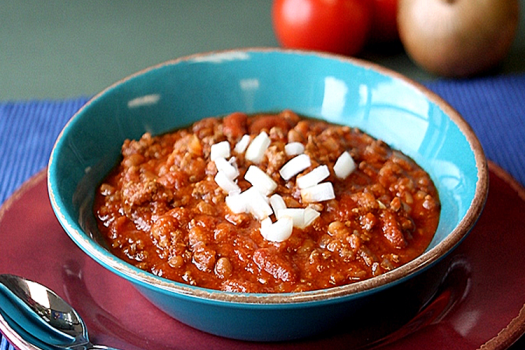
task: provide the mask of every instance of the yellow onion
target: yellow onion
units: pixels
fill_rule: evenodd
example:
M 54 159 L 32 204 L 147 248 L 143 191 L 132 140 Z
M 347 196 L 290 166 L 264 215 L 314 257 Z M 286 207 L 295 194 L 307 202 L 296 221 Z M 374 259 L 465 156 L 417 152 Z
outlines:
M 398 9 L 398 23 L 400 39 L 408 55 L 417 65 L 434 74 L 449 77 L 466 77 L 482 73 L 497 66 L 508 54 L 516 33 L 519 17 L 519 7 L 518 0 L 399 0 Z

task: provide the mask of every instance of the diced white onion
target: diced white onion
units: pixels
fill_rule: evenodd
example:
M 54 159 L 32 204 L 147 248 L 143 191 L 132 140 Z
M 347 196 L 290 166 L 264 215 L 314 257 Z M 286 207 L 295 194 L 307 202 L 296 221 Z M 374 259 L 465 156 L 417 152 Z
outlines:
M 287 181 L 291 178 L 304 170 L 310 166 L 311 162 L 309 156 L 305 154 L 300 154 L 287 162 L 280 170 L 280 174 L 283 179 Z
M 231 180 L 234 180 L 238 175 L 239 177 L 239 172 L 236 166 L 235 166 L 231 163 L 224 158 L 222 157 L 217 157 L 214 161 L 217 169 L 220 173 L 221 172 Z
M 303 144 L 299 142 L 291 142 L 285 145 L 285 151 L 286 155 L 291 156 L 298 155 L 303 153 L 305 148 Z
M 267 218 L 261 221 L 260 224 L 261 225 L 260 232 L 264 239 L 268 240 L 268 234 L 271 230 L 272 222 L 271 218 L 267 217 Z
M 355 162 L 349 153 L 345 151 L 340 155 L 335 164 L 333 169 L 336 176 L 341 179 L 345 179 L 347 177 L 356 169 L 356 165 Z
M 278 194 L 275 194 L 270 197 L 270 204 L 273 210 L 273 212 L 277 214 L 279 210 L 284 209 L 286 209 L 286 203 L 285 203 L 283 198 Z
M 236 161 L 236 157 L 231 157 L 228 161 L 236 170 L 237 174 L 239 174 L 238 166 Z
M 266 222 L 265 224 L 261 224 L 261 235 L 267 240 L 275 242 L 280 242 L 284 241 L 290 237 L 293 231 L 293 222 L 292 218 L 288 217 L 284 217 L 279 219 L 274 223 L 269 224 Z
M 316 185 L 325 179 L 330 175 L 330 171 L 326 165 L 320 165 L 308 173 L 303 176 L 297 178 L 296 182 L 297 186 L 301 189 L 314 186 Z
M 245 179 L 253 186 L 242 193 L 235 179 L 240 176 L 235 157 L 230 158 L 230 145 L 228 141 L 223 141 L 211 146 L 210 156 L 217 168 L 215 180 L 219 187 L 229 194 L 225 198 L 226 205 L 234 214 L 251 213 L 261 224 L 261 234 L 267 241 L 282 242 L 290 237 L 294 227 L 304 229 L 313 223 L 321 214 L 316 210 L 309 206 L 305 208 L 287 208 L 283 197 L 277 193 L 269 197 L 279 185 L 271 177 L 255 165 L 251 165 L 245 173 Z M 330 176 L 330 171 L 327 165 L 320 165 L 308 173 L 297 178 L 296 183 L 301 192 L 302 202 L 309 203 L 325 201 L 335 198 L 334 189 L 332 183 L 323 181 Z M 287 156 L 294 156 L 279 171 L 281 177 L 286 181 L 299 174 L 311 166 L 311 161 L 308 155 L 304 153 L 305 146 L 299 142 L 291 142 L 285 145 L 285 152 Z M 249 135 L 244 135 L 235 146 L 234 151 L 239 154 L 245 152 L 245 159 L 256 164 L 262 161 L 265 153 L 271 142 L 267 133 L 263 131 L 252 140 Z M 355 163 L 348 152 L 343 152 L 334 165 L 334 171 L 337 177 L 344 179 L 356 168 Z M 270 216 L 275 213 L 276 222 L 272 222 Z
M 301 227 L 301 229 L 304 225 L 304 208 L 284 208 L 286 209 L 281 209 L 277 212 L 276 213 L 276 219 L 280 219 L 284 217 L 289 217 L 293 219 L 293 226 L 296 227 Z
M 259 163 L 263 158 L 265 152 L 271 142 L 271 140 L 266 132 L 262 131 L 259 135 L 254 138 L 246 150 L 245 157 L 248 160 L 255 163 Z
M 247 207 L 246 197 L 241 195 L 240 193 L 233 192 L 226 196 L 225 201 L 227 205 L 229 208 L 233 213 L 238 214 L 244 213 L 248 211 L 248 205 Z
M 298 228 L 303 228 L 307 227 L 315 221 L 320 215 L 320 213 L 314 209 L 309 207 L 306 207 L 304 211 L 304 227 L 300 227 Z
M 223 172 L 219 171 L 214 178 L 219 187 L 228 193 L 235 192 L 240 192 L 240 189 L 238 185 L 231 179 L 226 175 Z
M 218 158 L 220 157 L 225 158 L 229 158 L 230 156 L 230 145 L 228 141 L 222 141 L 211 146 L 210 155 L 211 160 L 214 161 Z
M 256 166 L 251 165 L 246 172 L 244 178 L 265 195 L 271 194 L 277 187 L 277 183 L 268 175 L 262 170 Z
M 242 136 L 242 137 L 236 145 L 235 144 L 234 151 L 239 154 L 244 153 L 250 142 L 250 136 L 246 134 Z
M 312 208 L 308 207 L 306 208 L 289 208 L 281 209 L 276 212 L 276 218 L 280 219 L 286 216 L 292 218 L 293 222 L 293 226 L 298 228 L 303 229 L 309 226 L 316 218 L 320 216 L 320 213 Z
M 260 191 L 253 187 L 252 187 L 240 194 L 245 197 L 247 204 L 248 211 L 255 217 L 259 220 L 262 220 L 274 213 L 271 207 L 268 202 L 268 198 L 261 193 Z
M 328 182 L 324 182 L 311 187 L 306 188 L 301 190 L 301 195 L 303 202 L 311 203 L 312 202 L 319 202 L 334 199 L 335 195 L 332 183 Z

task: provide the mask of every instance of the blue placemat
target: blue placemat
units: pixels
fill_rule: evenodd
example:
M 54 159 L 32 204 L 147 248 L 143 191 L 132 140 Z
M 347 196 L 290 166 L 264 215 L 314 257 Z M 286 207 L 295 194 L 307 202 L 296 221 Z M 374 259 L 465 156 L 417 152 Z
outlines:
M 425 84 L 432 90 L 449 102 L 470 124 L 476 133 L 485 151 L 487 158 L 494 161 L 508 172 L 523 185 L 525 184 L 525 74 L 518 75 L 490 77 L 467 80 L 439 81 Z
M 525 184 L 525 74 L 520 75 L 489 77 L 465 80 L 441 80 L 424 84 L 442 97 L 461 113 L 477 134 L 488 158 L 501 166 L 523 185 Z M 23 182 L 46 166 L 53 144 L 61 129 L 78 109 L 87 102 L 88 98 L 80 97 L 57 101 L 28 101 L 0 102 L 0 204 L 4 202 Z M 0 337 L 0 350 L 12 350 L 5 340 Z
M 5 338 L 4 339 L 0 333 L 0 350 L 15 350 L 7 341 Z
M 0 102 L 0 203 L 4 202 L 12 193 L 18 187 L 31 176 L 46 166 L 54 143 L 62 128 L 78 109 L 88 101 L 86 97 L 77 98 L 59 101 L 38 101 Z

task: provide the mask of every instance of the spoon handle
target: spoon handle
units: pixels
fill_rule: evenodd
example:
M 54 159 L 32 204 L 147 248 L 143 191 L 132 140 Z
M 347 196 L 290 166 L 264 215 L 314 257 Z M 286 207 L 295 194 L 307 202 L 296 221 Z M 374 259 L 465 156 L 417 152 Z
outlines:
M 120 350 L 120 349 L 109 347 L 102 345 L 96 345 L 89 343 L 89 344 L 73 346 L 66 349 L 71 350 Z
M 120 349 L 109 347 L 102 345 L 97 345 L 90 343 L 86 343 L 88 344 L 79 345 L 68 347 L 66 348 L 69 350 L 120 350 Z

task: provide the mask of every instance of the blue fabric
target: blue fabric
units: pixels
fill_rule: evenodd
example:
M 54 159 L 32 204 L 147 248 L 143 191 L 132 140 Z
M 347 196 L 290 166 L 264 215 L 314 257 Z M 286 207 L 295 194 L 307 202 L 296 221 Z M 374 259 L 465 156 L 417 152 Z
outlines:
M 42 101 L 10 102 L 0 103 L 0 203 L 4 202 L 24 181 L 46 166 L 54 142 L 64 125 L 81 106 L 87 102 L 87 98 L 76 98 L 60 101 Z
M 523 185 L 525 184 L 525 75 L 519 75 L 488 77 L 464 80 L 442 80 L 425 83 L 427 87 L 442 97 L 461 113 L 477 134 L 488 158 L 501 166 Z M 88 98 L 81 97 L 58 101 L 28 101 L 0 102 L 0 204 L 4 202 L 24 181 L 45 167 L 55 140 L 62 128 L 76 111 L 87 102 Z M 0 343 L 0 350 L 13 350 L 3 338 Z
M 443 98 L 463 116 L 470 124 L 476 133 L 485 151 L 487 158 L 495 162 L 508 172 L 523 185 L 525 184 L 525 74 L 518 75 L 490 77 L 467 80 L 445 80 L 428 83 L 427 86 Z
M 1 333 L 0 336 L 0 350 L 15 350 L 15 349 L 12 345 L 8 343 L 6 339 L 2 337 Z

